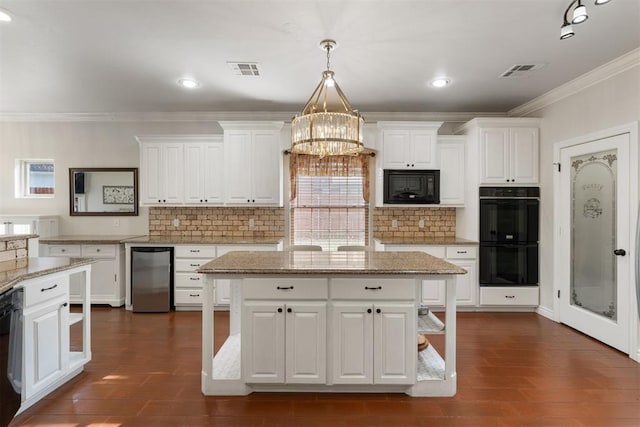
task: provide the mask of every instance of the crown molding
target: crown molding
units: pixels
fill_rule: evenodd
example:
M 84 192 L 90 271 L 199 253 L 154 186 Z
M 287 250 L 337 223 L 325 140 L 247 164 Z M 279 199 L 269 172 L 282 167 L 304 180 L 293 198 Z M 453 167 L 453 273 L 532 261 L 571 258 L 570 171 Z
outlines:
M 122 112 L 98 113 L 0 113 L 0 122 L 208 122 L 231 121 L 275 121 L 290 122 L 297 112 L 255 112 L 247 111 L 245 112 Z M 465 122 L 479 116 L 488 117 L 505 117 L 507 113 L 483 112 L 370 112 L 362 113 L 366 122 L 371 123 L 387 120 Z
M 536 98 L 510 110 L 507 115 L 518 117 L 526 116 L 570 96 L 632 68 L 640 65 L 640 47 L 629 52 L 570 81 Z

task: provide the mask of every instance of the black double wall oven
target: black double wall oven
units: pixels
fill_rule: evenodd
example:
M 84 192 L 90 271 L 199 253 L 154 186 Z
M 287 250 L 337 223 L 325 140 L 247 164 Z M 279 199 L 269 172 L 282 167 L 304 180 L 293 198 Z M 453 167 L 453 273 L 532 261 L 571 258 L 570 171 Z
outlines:
M 539 228 L 539 187 L 480 187 L 479 192 L 480 198 L 479 202 L 480 208 L 479 235 L 480 247 L 479 282 L 481 286 L 538 286 L 539 269 L 538 254 Z

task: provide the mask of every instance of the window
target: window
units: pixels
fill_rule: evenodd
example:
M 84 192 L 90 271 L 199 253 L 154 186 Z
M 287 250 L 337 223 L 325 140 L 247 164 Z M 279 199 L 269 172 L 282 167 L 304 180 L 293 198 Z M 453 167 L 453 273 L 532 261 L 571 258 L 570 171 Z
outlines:
M 20 198 L 43 197 L 53 197 L 55 184 L 54 169 L 54 164 L 53 160 L 32 159 L 30 160 L 16 160 L 16 197 Z
M 335 251 L 340 245 L 367 245 L 369 241 L 368 174 L 368 163 L 369 155 L 355 156 L 332 156 L 321 159 L 316 156 L 292 155 L 290 161 L 291 183 L 290 220 L 292 245 L 321 245 L 325 251 Z

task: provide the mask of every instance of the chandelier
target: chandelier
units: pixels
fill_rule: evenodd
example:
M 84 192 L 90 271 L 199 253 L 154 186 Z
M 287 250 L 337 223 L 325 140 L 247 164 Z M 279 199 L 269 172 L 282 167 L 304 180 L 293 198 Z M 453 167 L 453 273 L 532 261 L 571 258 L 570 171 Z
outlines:
M 322 157 L 336 155 L 350 155 L 360 153 L 363 149 L 363 130 L 364 120 L 358 112 L 353 109 L 340 88 L 334 78 L 334 72 L 330 70 L 330 53 L 338 44 L 333 40 L 327 39 L 320 42 L 320 48 L 326 50 L 327 68 L 322 74 L 322 79 L 305 105 L 300 115 L 293 118 L 292 123 L 292 130 L 291 153 L 316 155 Z

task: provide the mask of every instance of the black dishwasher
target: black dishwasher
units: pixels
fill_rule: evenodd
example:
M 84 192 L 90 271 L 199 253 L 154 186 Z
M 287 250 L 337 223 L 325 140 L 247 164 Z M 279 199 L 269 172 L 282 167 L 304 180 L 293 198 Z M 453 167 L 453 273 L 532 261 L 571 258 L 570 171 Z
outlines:
M 8 425 L 21 405 L 22 350 L 22 303 L 23 289 L 12 289 L 0 295 L 0 426 Z

